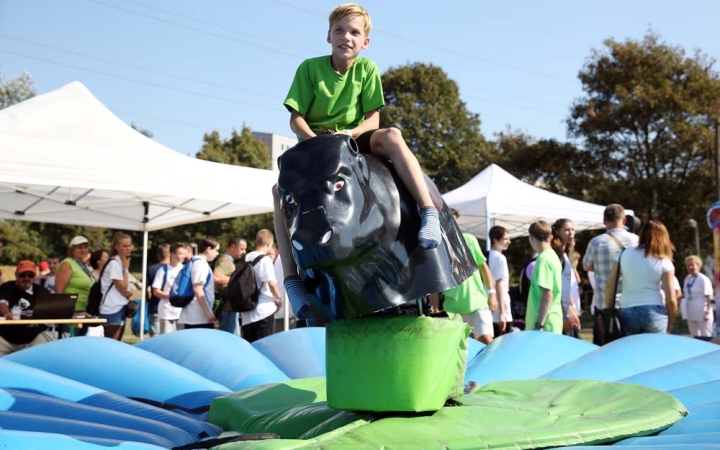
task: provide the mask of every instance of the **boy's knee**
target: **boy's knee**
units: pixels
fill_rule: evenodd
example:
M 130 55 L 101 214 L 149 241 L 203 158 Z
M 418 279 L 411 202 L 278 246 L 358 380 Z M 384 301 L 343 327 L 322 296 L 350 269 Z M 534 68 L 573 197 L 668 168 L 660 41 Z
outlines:
M 403 139 L 401 130 L 395 127 L 391 127 L 382 130 L 383 134 L 382 135 L 383 140 L 387 143 L 396 145 L 402 143 Z

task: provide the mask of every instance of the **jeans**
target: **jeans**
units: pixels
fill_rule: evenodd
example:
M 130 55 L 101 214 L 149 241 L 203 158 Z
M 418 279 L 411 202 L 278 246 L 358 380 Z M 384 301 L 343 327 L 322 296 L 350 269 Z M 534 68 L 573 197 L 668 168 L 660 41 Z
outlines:
M 115 325 L 120 326 L 124 324 L 126 319 L 125 314 L 125 308 L 123 307 L 119 311 L 110 314 L 106 314 L 100 313 L 98 317 L 102 319 L 107 319 L 105 326 Z
M 668 315 L 665 307 L 658 305 L 642 305 L 634 307 L 620 309 L 620 320 L 626 335 L 630 335 L 644 333 L 659 333 L 663 334 L 667 332 L 668 320 Z
M 220 311 L 219 324 L 219 329 L 230 333 L 235 335 L 240 336 L 239 313 L 230 311 Z

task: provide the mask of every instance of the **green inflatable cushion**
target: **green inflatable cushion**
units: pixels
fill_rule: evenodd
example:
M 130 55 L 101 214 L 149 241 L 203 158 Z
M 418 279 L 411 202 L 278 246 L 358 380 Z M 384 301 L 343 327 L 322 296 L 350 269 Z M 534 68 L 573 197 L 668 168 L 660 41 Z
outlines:
M 324 403 L 322 377 L 270 385 L 247 390 L 213 401 L 210 413 L 210 421 L 225 428 L 245 433 L 274 432 L 286 438 L 282 439 L 226 444 L 215 448 L 222 450 L 256 449 L 261 450 L 317 449 L 408 450 L 419 448 L 445 450 L 468 449 L 530 449 L 573 445 L 610 443 L 624 438 L 651 434 L 666 428 L 686 415 L 688 410 L 671 395 L 639 385 L 571 380 L 526 380 L 489 383 L 474 393 L 462 396 L 435 413 L 361 414 L 333 410 Z M 307 399 L 306 408 L 297 409 Z

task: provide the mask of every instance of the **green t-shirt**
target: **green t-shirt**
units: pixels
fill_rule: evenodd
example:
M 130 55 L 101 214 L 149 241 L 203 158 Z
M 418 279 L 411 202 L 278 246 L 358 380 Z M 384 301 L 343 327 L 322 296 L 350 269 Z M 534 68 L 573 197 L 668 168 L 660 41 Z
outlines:
M 348 71 L 342 76 L 332 68 L 330 55 L 305 60 L 298 68 L 284 104 L 289 111 L 295 110 L 303 116 L 311 129 L 316 132 L 328 130 L 341 131 L 354 128 L 364 121 L 365 114 L 384 107 L 384 101 L 380 73 L 375 63 L 369 59 L 358 57 Z
M 476 271 L 460 285 L 444 292 L 445 296 L 444 310 L 448 312 L 459 314 L 467 314 L 475 312 L 479 309 L 488 307 L 488 300 L 486 291 L 479 270 Z M 464 233 L 462 234 L 474 259 L 478 267 L 486 262 L 486 258 L 481 250 L 477 239 L 470 234 Z
M 224 253 L 218 257 L 215 262 L 214 269 L 227 276 L 231 276 L 235 270 L 235 265 L 234 263 L 227 254 Z M 223 285 L 221 288 L 216 282 L 215 289 L 216 293 L 223 295 L 227 292 L 227 285 Z
M 537 321 L 540 303 L 542 296 L 543 288 L 551 291 L 553 295 L 553 299 L 546 319 L 543 327 L 543 331 L 561 334 L 563 326 L 563 318 L 561 302 L 562 280 L 562 265 L 555 251 L 551 249 L 547 249 L 540 253 L 536 261 L 532 274 L 528 299 L 526 314 L 526 329 L 532 330 Z

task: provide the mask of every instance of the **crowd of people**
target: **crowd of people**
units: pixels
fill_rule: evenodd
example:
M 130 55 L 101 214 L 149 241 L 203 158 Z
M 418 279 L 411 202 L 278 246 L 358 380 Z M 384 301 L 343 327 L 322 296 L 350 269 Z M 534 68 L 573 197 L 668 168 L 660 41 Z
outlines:
M 701 272 L 702 260 L 696 255 L 687 256 L 683 262 L 688 274 L 681 285 L 675 275 L 673 260 L 674 248 L 666 228 L 659 220 L 649 220 L 636 231 L 628 226 L 625 212 L 621 205 L 611 204 L 606 207 L 603 218 L 606 231 L 590 240 L 583 258 L 575 248 L 575 231 L 573 221 L 563 217 L 552 224 L 539 220 L 529 225 L 528 237 L 533 253 L 520 269 L 519 301 L 511 301 L 510 271 L 505 252 L 510 244 L 510 233 L 500 225 L 489 229 L 491 249 L 486 259 L 474 235 L 463 235 L 479 270 L 459 286 L 430 298 L 435 310 L 458 315 L 471 326 L 474 337 L 487 345 L 500 335 L 522 329 L 561 333 L 578 338 L 581 326 L 580 277 L 578 267 L 581 262 L 593 287 L 593 299 L 588 311 L 594 318 L 593 342 L 603 345 L 602 310 L 617 307 L 625 334 L 672 332 L 678 307 L 687 322 L 690 336 L 709 340 L 714 334 L 714 293 L 712 280 Z M 197 255 L 189 243 L 160 244 L 157 248 L 157 262 L 149 267 L 146 275 L 149 337 L 192 328 L 216 328 L 240 336 L 251 342 L 283 330 L 286 310 L 290 327 L 301 326 L 285 303 L 282 262 L 272 231 L 264 229 L 257 232 L 252 252 L 245 238 L 232 236 L 221 253 L 220 244 L 214 237 L 205 237 L 197 244 Z M 65 257 L 52 251 L 39 265 L 25 259 L 17 264 L 14 279 L 0 284 L 0 317 L 5 320 L 31 317 L 37 295 L 45 292 L 77 295 L 74 318 L 89 318 L 88 303 L 92 287 L 98 283 L 102 297 L 97 317 L 107 320 L 101 327 L 60 326 L 62 336 L 98 335 L 121 340 L 128 320 L 136 313 L 132 299 L 139 295 L 131 282 L 130 266 L 133 243 L 130 235 L 118 232 L 114 236 L 109 250 L 90 251 L 90 242 L 83 235 L 70 239 Z M 251 311 L 235 312 L 228 300 L 228 285 L 239 261 L 255 262 L 254 273 L 259 293 L 257 304 Z M 7 325 L 0 327 L 0 355 L 52 340 L 56 336 L 43 325 Z M 186 307 L 177 307 L 170 304 L 170 293 L 176 279 L 188 263 L 194 296 Z M 13 309 L 19 310 L 19 317 L 13 316 Z
M 191 243 L 181 242 L 157 246 L 157 263 L 150 266 L 145 277 L 148 289 L 147 308 L 150 337 L 189 328 L 216 328 L 240 336 L 251 342 L 284 329 L 285 314 L 282 280 L 282 263 L 271 231 L 264 229 L 257 232 L 253 251 L 248 252 L 248 242 L 242 237 L 232 237 L 221 254 L 219 241 L 207 235 L 197 244 L 197 255 Z M 101 297 L 97 317 L 107 321 L 101 326 L 63 325 L 59 327 L 60 336 L 67 337 L 90 335 L 122 340 L 127 322 L 137 313 L 137 304 L 133 299 L 139 297 L 138 287 L 132 281 L 130 267 L 133 245 L 131 235 L 119 232 L 113 236 L 110 250 L 90 251 L 90 241 L 83 236 L 76 236 L 69 241 L 66 258 L 52 251 L 39 265 L 27 260 L 17 263 L 14 279 L 0 283 L 0 320 L 30 319 L 39 293 L 76 294 L 74 319 L 94 317 L 87 306 L 93 286 L 98 284 Z M 226 296 L 227 287 L 238 260 L 248 261 L 258 258 L 254 273 L 259 292 L 257 305 L 253 310 L 240 313 L 232 310 Z M 0 356 L 55 339 L 57 334 L 44 324 L 9 324 L 0 326 Z M 194 297 L 186 307 L 177 307 L 170 304 L 170 291 L 185 264 L 189 264 Z M 291 310 L 287 313 L 289 327 L 294 328 L 296 322 Z M 19 316 L 13 316 L 13 309 L 20 309 Z
M 673 259 L 674 247 L 665 226 L 659 220 L 649 220 L 640 227 L 638 219 L 627 215 L 620 204 L 606 206 L 603 216 L 605 231 L 591 240 L 583 257 L 575 248 L 575 228 L 571 219 L 561 218 L 551 224 L 539 219 L 527 229 L 533 253 L 520 269 L 519 298 L 511 304 L 509 267 L 504 252 L 510 245 L 509 233 L 504 227 L 494 226 L 489 231 L 491 247 L 487 260 L 478 247 L 476 238 L 470 235 L 464 237 L 480 270 L 460 286 L 440 295 L 438 300 L 430 298 L 436 310 L 457 314 L 472 327 L 473 337 L 486 344 L 502 334 L 522 330 L 539 330 L 564 334 L 579 338 L 583 310 L 580 297 L 582 280 L 578 268 L 581 262 L 593 291 L 593 299 L 588 312 L 593 318 L 593 343 L 604 344 L 603 310 L 617 307 L 624 335 L 644 333 L 672 333 L 678 307 L 687 323 L 690 336 L 709 341 L 715 331 L 714 291 L 712 281 L 701 272 L 702 260 L 697 254 L 686 257 L 683 262 L 687 272 L 682 288 L 675 274 Z M 513 317 L 513 312 L 518 313 L 523 317 Z

